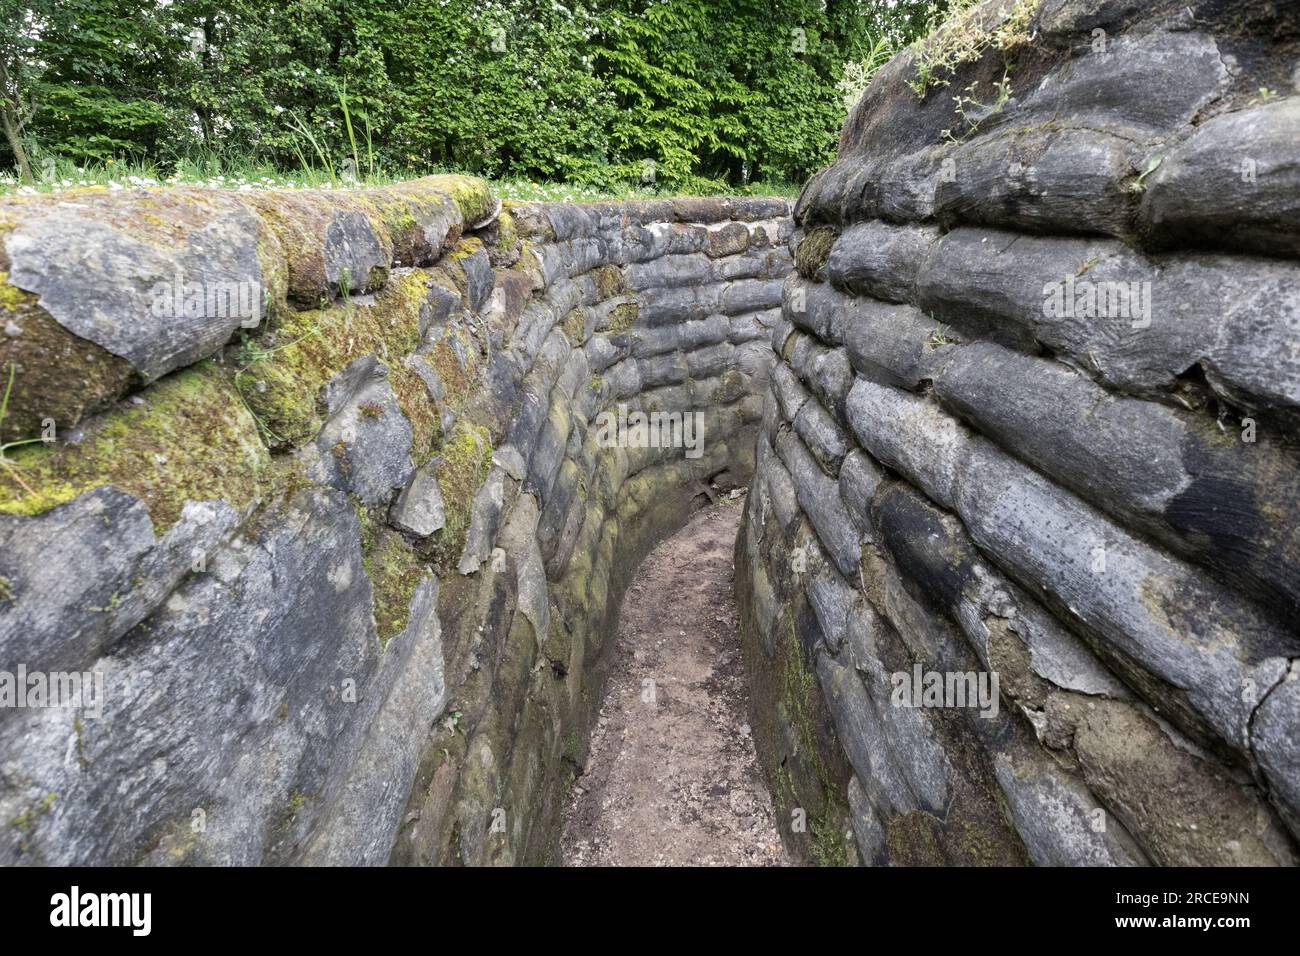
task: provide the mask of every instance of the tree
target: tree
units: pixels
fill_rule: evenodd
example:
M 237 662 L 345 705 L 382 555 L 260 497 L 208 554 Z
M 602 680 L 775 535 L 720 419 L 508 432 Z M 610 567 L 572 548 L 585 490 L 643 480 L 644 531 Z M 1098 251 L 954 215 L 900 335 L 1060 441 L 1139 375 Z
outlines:
M 36 57 L 36 48 L 41 34 L 48 26 L 49 4 L 18 0 L 0 0 L 0 125 L 22 179 L 28 182 L 35 180 L 23 141 L 23 132 L 37 110 L 35 91 L 43 66 Z
M 32 123 L 33 138 L 44 152 L 71 156 L 80 161 L 104 161 L 125 153 L 143 159 L 156 156 L 172 137 L 188 136 L 181 114 L 171 107 L 168 97 L 180 39 L 167 32 L 171 22 L 167 6 L 160 7 L 157 0 L 51 0 L 35 46 L 41 69 L 35 91 L 40 108 Z
M 844 114 L 846 63 L 858 63 L 915 39 L 950 0 L 347 0 L 0 0 L 0 156 L 9 153 L 23 178 L 30 179 L 32 158 L 55 156 L 105 163 L 124 155 L 163 166 L 237 167 L 263 161 L 286 169 L 318 159 L 308 133 L 334 165 L 358 148 L 387 171 L 416 173 L 447 166 L 484 175 L 541 177 L 603 185 L 640 180 L 649 168 L 662 188 L 718 191 L 754 180 L 800 181 L 831 159 Z M 345 96 L 354 136 L 348 137 L 343 114 Z M 869 72 L 858 68 L 859 87 Z

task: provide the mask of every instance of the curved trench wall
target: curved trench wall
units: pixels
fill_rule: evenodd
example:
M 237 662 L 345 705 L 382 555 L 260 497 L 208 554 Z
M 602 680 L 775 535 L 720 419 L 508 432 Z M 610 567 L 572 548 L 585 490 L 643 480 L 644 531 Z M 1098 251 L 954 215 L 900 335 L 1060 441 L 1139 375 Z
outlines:
M 1300 465 L 1296 414 L 1300 406 L 1300 109 L 1296 7 L 1263 3 L 1047 3 L 992 3 L 882 69 L 845 125 L 837 162 L 808 183 L 796 208 L 796 274 L 788 280 L 737 567 L 759 751 L 774 788 L 788 847 L 813 859 L 881 864 L 1295 864 L 1300 821 L 1300 640 Z M 995 709 L 922 693 L 932 675 L 999 676 Z M 921 98 L 917 71 L 955 62 Z
M 602 691 L 601 647 L 631 571 L 651 544 L 683 523 L 695 503 L 748 480 L 792 226 L 786 200 L 689 200 L 584 206 L 500 205 L 476 179 L 439 177 L 365 191 L 232 193 L 179 189 L 9 199 L 0 204 L 0 369 L 13 377 L 0 430 L 9 447 L 0 478 L 0 861 L 7 863 L 498 863 L 547 861 L 557 836 L 559 803 L 586 745 L 587 720 Z M 702 441 L 687 449 L 602 441 L 598 414 L 702 413 Z
M 756 739 L 791 853 L 820 863 L 1295 863 L 1300 812 L 1297 525 L 1300 335 L 1295 10 L 1280 4 L 1009 1 L 986 4 L 881 71 L 845 126 L 838 161 L 808 184 L 792 219 L 785 201 L 755 199 L 500 207 L 481 181 L 447 176 L 368 191 L 226 193 L 183 188 L 0 201 L 1 441 L 0 504 L 0 861 L 7 863 L 519 863 L 551 860 L 562 795 L 584 757 L 588 721 L 602 691 L 602 645 L 636 562 L 716 489 L 751 484 L 735 559 Z M 701 451 L 601 443 L 599 414 L 701 412 Z M 924 697 L 929 675 L 962 675 L 988 694 L 973 707 Z

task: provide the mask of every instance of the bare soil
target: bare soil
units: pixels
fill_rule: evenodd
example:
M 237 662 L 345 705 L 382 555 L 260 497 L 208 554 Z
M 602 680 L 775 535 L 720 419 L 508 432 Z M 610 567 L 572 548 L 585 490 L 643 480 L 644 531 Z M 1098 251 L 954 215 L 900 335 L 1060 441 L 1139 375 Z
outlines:
M 561 862 L 570 866 L 675 865 L 783 865 L 787 863 L 774 822 L 771 799 L 761 777 L 747 719 L 747 690 L 739 640 L 733 586 L 732 550 L 741 516 L 743 499 L 715 504 L 697 513 L 679 533 L 661 543 L 642 563 L 624 599 L 605 695 L 592 736 L 589 758 L 571 793 L 565 810 Z

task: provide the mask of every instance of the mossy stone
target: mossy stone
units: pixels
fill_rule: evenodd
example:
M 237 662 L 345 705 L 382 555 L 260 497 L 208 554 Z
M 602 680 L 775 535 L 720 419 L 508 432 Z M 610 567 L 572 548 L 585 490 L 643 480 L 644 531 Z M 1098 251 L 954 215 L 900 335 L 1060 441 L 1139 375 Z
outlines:
M 12 463 L 0 469 L 0 513 L 37 515 L 97 487 L 110 484 L 140 498 L 147 506 L 159 534 L 178 520 L 185 501 L 224 500 L 239 510 L 257 500 L 267 490 L 273 478 L 268 451 L 261 440 L 256 423 L 231 382 L 228 371 L 209 361 L 165 378 L 141 395 L 141 404 L 123 404 L 90 422 L 77 444 L 31 445 L 10 451 Z

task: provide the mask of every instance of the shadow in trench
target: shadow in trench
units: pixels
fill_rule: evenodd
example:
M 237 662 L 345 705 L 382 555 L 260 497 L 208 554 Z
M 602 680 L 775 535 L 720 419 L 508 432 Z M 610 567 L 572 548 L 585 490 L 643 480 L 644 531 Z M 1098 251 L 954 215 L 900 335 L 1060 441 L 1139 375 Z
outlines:
M 591 737 L 590 754 L 567 799 L 560 854 L 564 865 L 783 865 L 787 863 L 773 817 L 772 802 L 761 775 L 748 722 L 748 692 L 737 629 L 738 617 L 733 589 L 732 554 L 745 500 L 737 493 L 697 512 L 681 530 L 659 544 L 639 566 L 624 597 L 604 698 Z

